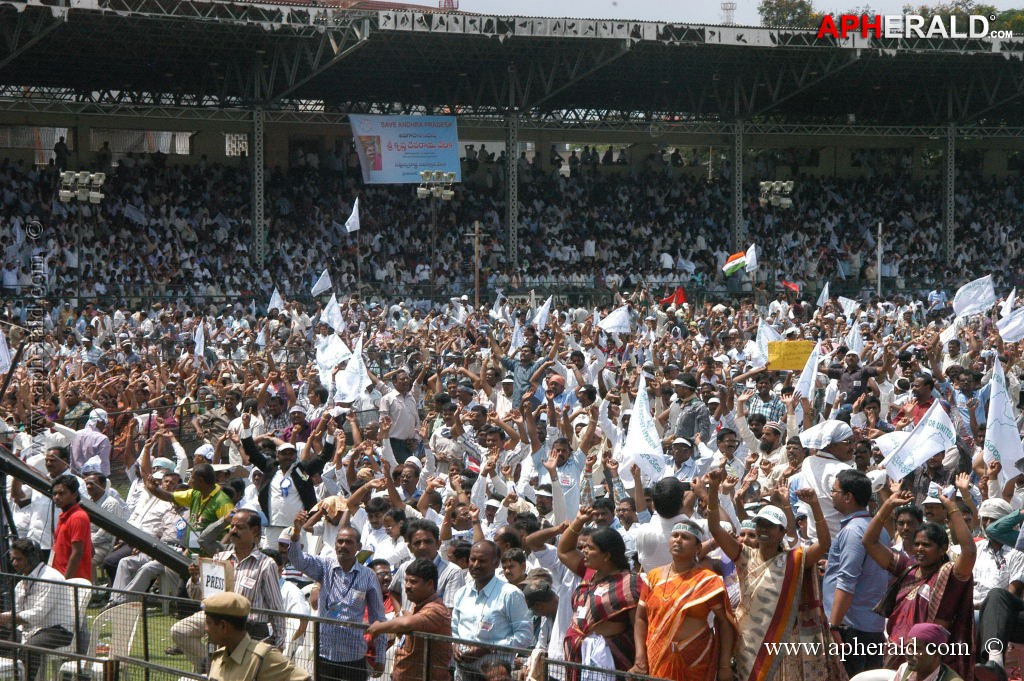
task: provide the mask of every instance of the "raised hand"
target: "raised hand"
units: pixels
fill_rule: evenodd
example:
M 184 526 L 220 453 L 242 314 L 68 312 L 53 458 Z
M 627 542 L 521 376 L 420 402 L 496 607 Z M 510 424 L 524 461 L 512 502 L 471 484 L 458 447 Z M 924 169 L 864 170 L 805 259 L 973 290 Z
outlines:
M 815 491 L 810 488 L 802 488 L 795 491 L 796 498 L 812 507 L 812 508 L 819 505 L 819 500 Z

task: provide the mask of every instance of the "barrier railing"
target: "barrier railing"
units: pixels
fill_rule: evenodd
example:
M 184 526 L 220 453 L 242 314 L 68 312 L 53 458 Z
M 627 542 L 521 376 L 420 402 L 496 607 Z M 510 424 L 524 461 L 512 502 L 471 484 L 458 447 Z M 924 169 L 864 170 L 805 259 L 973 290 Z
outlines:
M 0 677 L 35 681 L 77 681 L 81 679 L 157 681 L 206 678 L 208 653 L 197 601 L 158 593 L 126 591 L 71 581 L 56 581 L 0 572 L 1 595 L 15 618 L 32 597 L 41 598 L 42 592 L 51 604 L 42 621 L 33 613 L 31 623 L 22 623 L 22 636 L 0 636 L 0 658 L 8 658 L 15 673 L 5 677 L 0 659 Z M 326 651 L 349 666 L 365 665 L 371 678 L 380 681 L 448 681 L 454 671 L 456 680 L 479 681 L 485 678 L 515 678 L 524 666 L 535 671 L 530 678 L 575 681 L 611 681 L 617 679 L 656 681 L 652 677 L 554 659 L 545 660 L 531 649 L 505 647 L 418 631 L 385 638 L 383 660 L 375 656 L 375 641 L 365 635 L 368 624 L 314 616 L 253 609 L 249 630 L 266 636 L 268 628 L 254 622 L 278 619 L 285 628 L 283 653 L 295 666 L 307 671 L 314 679 L 327 678 L 332 662 L 321 656 Z M 39 626 L 62 628 L 67 646 L 39 644 Z M 186 640 L 202 645 L 186 647 L 193 653 L 199 649 L 201 657 L 186 658 L 168 649 Z M 104 609 L 87 605 L 99 593 L 110 602 Z M 33 679 L 24 675 L 30 666 L 36 674 Z M 489 671 L 500 668 L 507 670 L 507 676 Z

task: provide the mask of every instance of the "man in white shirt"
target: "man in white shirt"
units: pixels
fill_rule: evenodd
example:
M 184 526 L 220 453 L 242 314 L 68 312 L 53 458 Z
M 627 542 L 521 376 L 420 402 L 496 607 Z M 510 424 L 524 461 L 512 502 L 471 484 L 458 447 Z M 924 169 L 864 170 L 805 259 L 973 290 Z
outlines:
M 801 444 L 808 449 L 817 450 L 813 456 L 806 457 L 802 464 L 801 476 L 804 487 L 813 489 L 818 497 L 824 517 L 828 524 L 831 536 L 838 536 L 843 516 L 836 510 L 832 501 L 833 482 L 842 470 L 853 469 L 853 432 L 850 426 L 844 422 L 836 420 L 827 420 L 800 434 Z M 818 538 L 813 517 L 808 517 L 808 534 L 812 540 Z
M 667 477 L 654 484 L 651 495 L 655 510 L 655 514 L 649 523 L 634 525 L 631 531 L 635 535 L 637 554 L 642 571 L 647 572 L 656 567 L 669 564 L 672 560 L 668 542 L 674 524 L 681 520 L 688 520 L 689 516 L 681 512 L 683 502 L 684 486 L 676 477 Z
M 28 578 L 20 581 L 15 588 L 15 602 L 13 611 L 0 613 L 0 627 L 6 639 L 14 625 L 20 625 L 23 629 L 24 644 L 53 650 L 69 645 L 73 639 L 75 607 L 71 588 L 36 580 L 63 582 L 65 577 L 57 570 L 45 564 L 37 543 L 28 539 L 17 539 L 11 543 L 10 557 L 12 566 L 16 572 Z M 35 679 L 43 657 L 41 653 L 30 651 L 28 655 L 27 679 Z

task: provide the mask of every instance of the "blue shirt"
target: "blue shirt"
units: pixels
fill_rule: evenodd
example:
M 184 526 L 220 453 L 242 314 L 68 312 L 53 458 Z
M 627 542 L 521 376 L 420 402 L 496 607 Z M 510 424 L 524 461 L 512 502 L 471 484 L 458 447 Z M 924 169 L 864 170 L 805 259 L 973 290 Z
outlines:
M 452 637 L 476 642 L 482 645 L 495 645 L 525 648 L 533 644 L 533 619 L 521 590 L 494 576 L 485 587 L 478 591 L 472 579 L 456 593 L 452 615 Z
M 842 517 L 840 531 L 832 541 L 822 588 L 824 611 L 827 618 L 831 616 L 836 588 L 853 594 L 853 601 L 842 623 L 856 630 L 870 632 L 883 632 L 885 619 L 872 611 L 884 596 L 891 577 L 889 573 L 867 554 L 862 544 L 862 539 L 870 521 L 870 515 L 864 510 Z M 884 546 L 890 545 L 890 537 L 884 528 L 879 543 Z
M 382 591 L 377 576 L 372 570 L 357 562 L 347 573 L 333 556 L 329 559 L 311 556 L 302 551 L 298 542 L 294 542 L 289 546 L 288 555 L 290 564 L 321 585 L 318 608 L 319 616 L 344 622 L 363 624 L 365 614 L 369 612 L 368 623 L 385 620 Z M 368 650 L 363 631 L 360 627 L 321 625 L 318 655 L 332 662 L 352 662 L 364 659 Z M 374 640 L 377 661 L 385 660 L 386 640 L 385 635 L 378 635 Z

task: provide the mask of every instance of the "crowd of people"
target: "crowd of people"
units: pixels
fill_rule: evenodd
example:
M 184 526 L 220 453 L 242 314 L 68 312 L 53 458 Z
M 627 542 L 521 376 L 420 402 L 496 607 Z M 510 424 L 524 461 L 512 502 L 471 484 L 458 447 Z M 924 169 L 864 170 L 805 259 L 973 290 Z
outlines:
M 24 299 L 42 279 L 51 296 L 71 301 L 100 299 L 109 307 L 157 296 L 231 304 L 240 299 L 264 305 L 275 287 L 292 299 L 305 296 L 316 274 L 329 267 L 343 291 L 365 285 L 386 299 L 397 286 L 410 301 L 469 292 L 474 282 L 473 241 L 465 237 L 475 219 L 482 221 L 482 281 L 488 290 L 631 288 L 644 282 L 743 291 L 764 283 L 769 294 L 782 279 L 810 291 L 845 281 L 851 290 L 874 289 L 878 272 L 875 241 L 878 221 L 884 222 L 881 272 L 886 290 L 925 291 L 960 281 L 962 272 L 994 272 L 1007 287 L 1024 279 L 1019 258 L 1022 242 L 1014 221 L 1024 202 L 1019 177 L 996 181 L 965 172 L 957 179 L 955 257 L 948 262 L 943 255 L 941 184 L 935 180 L 912 181 L 908 173 L 860 179 L 797 178 L 790 209 L 762 208 L 754 182 L 744 210 L 748 238 L 762 249 L 763 266 L 755 275 L 724 278 L 721 267 L 729 254 L 731 203 L 728 165 L 711 180 L 686 174 L 670 163 L 645 164 L 613 173 L 601 166 L 586 167 L 569 178 L 520 159 L 520 260 L 516 268 L 507 260 L 503 164 L 488 164 L 486 179 L 456 186 L 453 201 L 418 201 L 410 186 L 362 186 L 358 173 L 340 163 L 267 170 L 266 192 L 269 226 L 264 267 L 252 268 L 251 177 L 248 169 L 214 164 L 169 165 L 141 157 L 126 160 L 108 174 L 100 204 L 59 202 L 56 166 L 40 169 L 6 161 L 0 168 L 4 188 L 0 209 L 0 245 L 4 254 L 0 295 Z M 362 230 L 349 234 L 344 226 L 359 195 Z
M 55 309 L 40 326 L 2 401 L 4 438 L 12 453 L 52 480 L 52 494 L 38 492 L 12 478 L 8 492 L 19 531 L 11 566 L 29 578 L 82 579 L 114 587 L 108 608 L 155 589 L 209 601 L 197 563 L 185 580 L 88 521 L 83 497 L 183 554 L 233 563 L 235 599 L 182 617 L 171 629 L 174 647 L 198 673 L 226 673 L 234 649 L 273 656 L 280 678 L 365 679 L 433 679 L 612 678 L 614 670 L 676 680 L 782 679 L 819 673 L 837 679 L 884 667 L 907 679 L 1000 679 L 1020 675 L 1004 646 L 1020 637 L 1024 554 L 1017 548 L 1024 494 L 1023 462 L 993 459 L 985 432 L 998 385 L 1019 441 L 1021 343 L 1002 342 L 995 325 L 1002 304 L 952 324 L 952 309 L 942 291 L 922 301 L 800 301 L 782 287 L 767 306 L 749 297 L 704 308 L 661 302 L 664 291 L 640 285 L 600 310 L 577 309 L 551 301 L 515 305 L 502 297 L 480 310 L 459 297 L 425 314 L 397 299 L 386 307 L 343 293 L 340 305 L 290 301 L 257 316 L 232 308 L 210 314 L 183 304 L 111 317 L 86 304 L 63 322 Z M 916 431 L 938 409 L 949 415 L 952 439 L 903 477 L 884 465 L 894 434 Z M 75 631 L 64 607 L 32 607 L 40 593 L 27 589 L 15 612 L 30 644 L 67 645 Z M 784 345 L 812 339 L 817 347 L 804 369 L 776 369 L 761 344 L 771 328 Z M 320 626 L 316 643 L 292 615 L 314 614 L 344 624 Z M 232 648 L 211 659 L 204 638 Z M 13 325 L 5 333 L 13 347 L 26 332 Z
M 47 494 L 11 477 L 7 491 L 19 538 L 12 545 L 9 568 L 25 576 L 0 626 L 40 649 L 82 644 L 83 636 L 61 589 L 33 586 L 74 578 L 114 588 L 96 593 L 94 606 L 115 607 L 153 591 L 185 596 L 204 608 L 179 613 L 169 651 L 212 679 L 381 679 L 603 681 L 628 672 L 677 681 L 757 681 L 847 677 L 884 668 L 901 681 L 1021 678 L 1009 642 L 1024 642 L 1023 461 L 1003 459 L 987 428 L 993 417 L 1019 441 L 1023 341 L 1003 342 L 996 324 L 1015 310 L 1015 296 L 954 322 L 948 293 L 975 274 L 992 271 L 1003 294 L 1020 280 L 1019 183 L 960 178 L 956 261 L 944 270 L 936 186 L 821 180 L 798 183 L 792 213 L 748 206 L 761 266 L 726 279 L 727 187 L 648 167 L 643 174 L 602 174 L 598 164 L 578 162 L 570 178 L 523 166 L 523 268 L 509 270 L 498 235 L 503 206 L 498 185 L 459 190 L 432 238 L 430 207 L 393 188 L 363 187 L 339 164 L 271 172 L 268 186 L 271 226 L 266 268 L 250 268 L 247 174 L 221 166 L 170 167 L 135 160 L 111 173 L 102 204 L 62 204 L 52 197 L 54 172 L 8 164 L 1 169 L 6 347 L 29 341 L 0 402 L 1 444 L 52 482 Z M 232 587 L 212 595 L 197 561 L 186 578 L 90 522 L 84 499 L 184 555 L 232 564 Z M 843 279 L 873 286 L 874 224 L 881 218 L 889 231 L 882 274 L 902 295 L 810 301 L 798 294 Z M 462 228 L 475 218 L 488 225 L 486 306 L 471 305 Z M 493 293 L 545 287 L 605 289 L 611 304 L 584 309 L 539 294 L 531 304 Z M 942 411 L 950 424 L 942 447 L 914 440 L 919 464 L 899 474 L 889 460 L 905 438 L 932 426 Z M 677 284 L 732 287 L 721 303 L 691 306 L 670 295 Z M 363 212 L 359 243 L 343 228 L 357 190 Z M 427 305 L 409 292 L 419 282 L 446 293 Z M 326 267 L 334 288 L 314 297 L 309 288 Z M 354 292 L 359 277 L 383 284 L 371 297 Z M 35 650 L 25 659 L 30 680 L 44 664 Z M 802 367 L 777 365 L 799 347 Z

